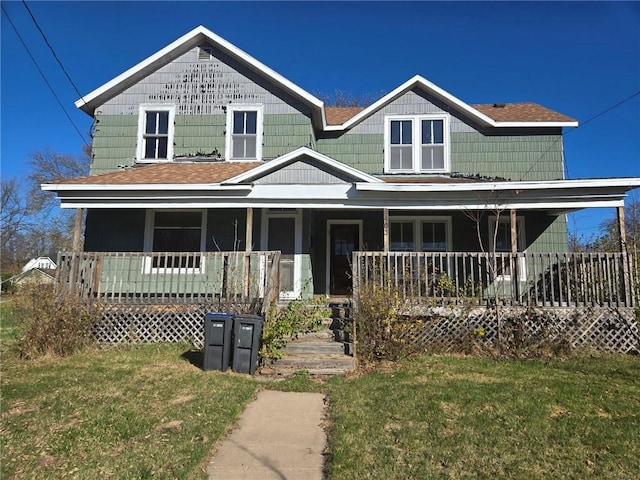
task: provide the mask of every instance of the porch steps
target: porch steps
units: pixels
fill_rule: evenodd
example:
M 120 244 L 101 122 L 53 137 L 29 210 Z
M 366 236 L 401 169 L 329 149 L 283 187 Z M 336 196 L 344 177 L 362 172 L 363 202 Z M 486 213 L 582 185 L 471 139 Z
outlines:
M 262 368 L 261 373 L 265 375 L 271 375 L 286 376 L 294 374 L 296 371 L 305 370 L 311 375 L 338 375 L 347 373 L 355 369 L 355 361 L 352 356 L 345 354 L 345 343 L 336 341 L 333 330 L 326 329 L 321 331 L 301 334 L 295 339 L 289 342 L 283 349 L 284 356 L 273 364 Z

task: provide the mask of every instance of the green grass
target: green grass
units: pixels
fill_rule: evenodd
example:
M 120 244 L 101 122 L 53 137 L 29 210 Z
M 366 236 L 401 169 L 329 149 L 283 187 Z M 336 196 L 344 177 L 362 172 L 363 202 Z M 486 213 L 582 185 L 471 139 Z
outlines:
M 636 479 L 640 468 L 640 363 L 636 357 L 578 358 L 567 361 L 493 361 L 488 359 L 443 357 L 421 357 L 403 363 L 392 371 L 374 373 L 357 378 L 343 380 L 330 388 L 331 418 L 330 458 L 327 468 L 329 478 L 447 478 L 499 478 Z
M 187 360 L 189 348 L 179 345 L 158 345 L 85 352 L 63 359 L 45 359 L 27 362 L 5 355 L 2 368 L 2 478 L 72 478 L 77 479 L 204 478 L 203 469 L 214 445 L 237 419 L 246 404 L 256 394 L 257 382 L 246 376 L 202 371 Z
M 328 479 L 359 478 L 424 479 L 498 478 L 635 479 L 640 468 L 640 360 L 636 357 L 577 358 L 565 361 L 494 361 L 489 359 L 436 356 L 417 357 L 361 376 L 335 377 L 320 383 L 303 371 L 283 381 L 260 382 L 244 375 L 202 371 L 197 365 L 197 354 L 184 345 L 153 345 L 85 351 L 67 358 L 44 358 L 32 361 L 18 360 L 10 348 L 20 329 L 20 323 L 8 304 L 3 302 L 0 341 L 2 349 L 0 457 L 1 478 L 141 479 L 146 478 L 205 479 L 204 468 L 215 447 L 260 387 L 291 391 L 321 391 L 329 395 L 329 447 L 327 469 Z

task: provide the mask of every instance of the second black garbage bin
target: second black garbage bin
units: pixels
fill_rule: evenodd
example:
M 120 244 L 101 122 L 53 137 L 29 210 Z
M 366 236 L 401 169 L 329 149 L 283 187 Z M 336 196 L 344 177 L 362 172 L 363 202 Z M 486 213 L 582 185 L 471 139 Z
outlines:
M 204 323 L 204 347 L 203 370 L 218 370 L 225 371 L 230 363 L 232 326 L 234 318 L 233 314 L 221 313 L 206 313 Z
M 256 370 L 258 361 L 258 356 L 262 331 L 263 320 L 260 316 L 254 315 L 236 315 L 234 319 L 234 338 L 232 367 L 234 372 L 254 374 Z

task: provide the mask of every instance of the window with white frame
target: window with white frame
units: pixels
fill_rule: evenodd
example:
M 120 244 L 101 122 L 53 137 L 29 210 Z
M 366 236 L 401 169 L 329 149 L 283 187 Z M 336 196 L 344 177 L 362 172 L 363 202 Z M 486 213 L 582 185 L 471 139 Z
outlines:
M 390 250 L 395 251 L 413 251 L 436 252 L 445 252 L 451 250 L 451 219 L 448 217 L 430 218 L 391 217 L 390 220 Z
M 206 216 L 202 210 L 177 211 L 173 210 L 149 210 L 147 214 L 147 227 L 145 239 L 145 250 L 152 252 L 164 252 L 168 255 L 149 256 L 145 264 L 145 270 L 161 268 L 166 269 L 182 269 L 179 271 L 194 271 L 201 268 L 202 257 L 193 253 L 205 251 L 205 228 Z M 173 255 L 173 253 L 180 253 L 180 255 Z
M 412 116 L 390 116 L 385 118 L 385 170 L 390 173 L 415 173 L 444 172 L 449 171 L 448 116 L 444 115 L 416 115 Z
M 263 121 L 262 106 L 242 105 L 229 105 L 227 109 L 226 142 L 226 160 L 230 161 L 237 160 L 261 160 L 262 154 L 262 137 Z
M 144 162 L 169 161 L 173 158 L 173 140 L 175 108 L 173 105 L 140 105 L 138 136 L 137 161 Z
M 511 223 L 510 216 L 502 217 L 489 217 L 489 235 L 491 251 L 498 253 L 507 253 L 511 252 Z M 497 270 L 496 275 L 499 279 L 508 280 L 511 274 L 511 263 L 506 257 L 499 257 L 497 260 Z M 517 243 L 517 251 L 522 253 L 525 249 L 525 228 L 524 217 L 516 217 Z M 526 259 L 523 257 L 518 260 L 518 267 L 521 275 L 525 275 L 526 263 Z
M 390 221 L 390 236 L 389 238 L 391 251 L 399 251 L 410 252 L 415 251 L 414 222 L 410 221 Z

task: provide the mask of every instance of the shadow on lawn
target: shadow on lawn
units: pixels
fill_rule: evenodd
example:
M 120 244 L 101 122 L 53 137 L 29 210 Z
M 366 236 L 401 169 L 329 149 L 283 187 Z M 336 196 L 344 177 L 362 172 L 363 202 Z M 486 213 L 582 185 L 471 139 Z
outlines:
M 181 357 L 186 360 L 194 366 L 200 369 L 204 368 L 203 367 L 203 363 L 204 355 L 202 350 L 195 350 L 191 349 L 183 353 Z

